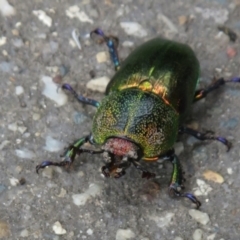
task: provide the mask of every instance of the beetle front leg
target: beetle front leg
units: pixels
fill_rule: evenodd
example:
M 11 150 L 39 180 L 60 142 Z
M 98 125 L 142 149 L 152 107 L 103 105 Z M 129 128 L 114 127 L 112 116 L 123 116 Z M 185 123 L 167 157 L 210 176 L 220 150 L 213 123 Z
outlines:
M 195 137 L 196 138 L 202 141 L 207 140 L 215 140 L 220 142 L 226 146 L 227 147 L 227 151 L 229 151 L 232 145 L 226 138 L 219 136 L 215 136 L 213 132 L 211 131 L 207 131 L 204 133 L 199 132 L 193 129 L 186 127 L 181 127 L 179 130 L 179 132 L 180 134 L 185 133 Z
M 72 145 L 68 147 L 64 154 L 64 160 L 60 162 L 43 161 L 42 163 L 36 166 L 36 171 L 38 174 L 39 169 L 44 168 L 48 166 L 57 166 L 61 167 L 66 166 L 70 166 L 73 162 L 77 154 L 79 155 L 84 152 L 87 152 L 93 154 L 99 154 L 103 152 L 101 149 L 101 151 L 97 151 L 86 149 L 81 149 L 81 147 L 84 143 L 88 142 L 91 135 L 87 135 L 89 136 L 83 137 L 78 140 Z
M 195 94 L 193 102 L 195 102 L 204 98 L 211 92 L 219 88 L 221 86 L 226 84 L 224 83 L 230 83 L 228 82 L 236 83 L 240 83 L 240 77 L 235 77 L 228 80 L 226 80 L 222 78 L 218 79 L 211 84 L 207 87 L 202 89 L 197 90 L 195 93 Z
M 153 178 L 157 175 L 154 173 L 150 173 L 152 172 L 147 171 L 142 167 L 138 161 L 134 160 L 131 161 L 131 162 L 134 166 L 136 168 L 142 172 L 142 178 L 151 179 L 149 178 Z
M 193 194 L 189 193 L 183 193 L 181 192 L 184 188 L 183 182 L 186 180 L 183 178 L 183 174 L 181 165 L 177 156 L 173 153 L 172 155 L 168 156 L 168 160 L 172 163 L 173 167 L 171 182 L 169 186 L 169 195 L 172 197 L 184 197 L 189 199 L 190 200 L 195 204 L 197 209 L 201 206 L 201 203 Z

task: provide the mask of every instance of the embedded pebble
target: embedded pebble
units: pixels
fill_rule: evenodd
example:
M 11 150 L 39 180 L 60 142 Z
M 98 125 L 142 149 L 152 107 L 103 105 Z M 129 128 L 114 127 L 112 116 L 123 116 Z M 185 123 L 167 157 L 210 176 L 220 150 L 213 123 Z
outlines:
M 232 118 L 222 124 L 220 125 L 228 129 L 234 129 L 238 124 L 239 120 L 236 118 Z
M 177 156 L 181 154 L 184 150 L 184 146 L 182 142 L 176 142 L 174 145 L 174 149 Z
M 67 233 L 65 229 L 64 229 L 59 221 L 57 221 L 57 223 L 56 221 L 52 227 L 53 230 L 55 234 L 59 235 L 63 235 Z
M 93 234 L 93 230 L 89 228 L 87 231 L 88 236 L 89 235 L 92 235 Z
M 194 195 L 199 196 L 207 196 L 209 192 L 211 192 L 213 190 L 210 185 L 209 185 L 204 181 L 200 179 L 198 179 L 196 180 L 198 187 L 196 188 L 194 188 Z
M 0 38 L 0 46 L 4 45 L 5 43 L 6 45 L 7 39 L 7 38 L 3 36 L 1 37 Z
M 107 62 L 109 60 L 109 56 L 108 52 L 103 51 L 105 52 L 100 52 L 96 54 L 96 58 L 99 64 L 100 63 Z
M 104 93 L 108 84 L 110 80 L 108 77 L 104 76 L 102 77 L 93 79 L 89 81 L 88 82 L 86 85 L 87 88 L 93 90 L 91 91 L 96 91 Z
M 19 129 L 18 128 L 16 121 L 15 123 L 12 123 L 8 125 L 8 129 L 15 132 Z
M 132 230 L 128 228 L 129 229 L 118 229 L 116 235 L 116 240 L 125 240 L 133 238 L 135 238 L 135 234 Z
M 124 41 L 122 44 L 123 47 L 133 47 L 134 45 L 134 43 L 130 41 Z
M 207 240 L 214 240 L 216 236 L 216 233 L 214 233 L 210 235 L 207 237 Z M 221 240 L 221 239 L 220 238 L 220 240 Z
M 53 175 L 53 168 L 49 167 L 45 168 L 42 170 L 42 176 L 49 179 L 52 179 Z
M 84 114 L 78 112 L 74 112 L 73 115 L 74 122 L 77 124 L 80 124 L 84 122 L 87 118 Z
M 183 240 L 183 238 L 179 237 L 175 237 L 174 240 Z
M 28 237 L 29 235 L 29 231 L 26 229 L 22 230 L 20 233 L 20 237 Z
M 22 134 L 26 132 L 27 131 L 27 127 L 23 126 L 18 126 L 17 130 Z
M 89 199 L 98 195 L 100 195 L 101 191 L 101 187 L 102 188 L 100 185 L 93 183 L 94 184 L 90 184 L 89 188 L 83 193 L 79 194 L 74 194 L 72 195 L 73 201 L 75 205 L 80 206 L 85 205 L 86 203 Z
M 32 118 L 32 119 L 36 121 L 40 119 L 41 117 L 42 116 L 38 113 L 33 113 Z
M 32 159 L 37 157 L 36 156 L 35 153 L 29 150 L 24 148 L 25 149 L 16 149 L 15 152 L 16 156 L 20 158 L 28 159 Z
M 189 211 L 189 215 L 195 220 L 203 225 L 206 225 L 210 220 L 208 214 L 195 209 L 190 209 Z
M 21 86 L 16 86 L 15 90 L 15 94 L 19 96 L 20 95 L 24 93 L 24 88 Z
M 0 185 L 0 195 L 6 188 L 7 187 L 1 184 Z
M 22 40 L 23 39 L 15 38 L 17 39 L 12 39 L 12 45 L 17 48 L 21 48 L 24 44 Z
M 65 196 L 67 193 L 67 191 L 63 188 L 61 188 L 59 195 L 56 195 L 61 198 L 65 197 Z
M 75 28 L 72 32 L 72 37 L 75 43 L 79 49 L 80 51 L 82 49 L 80 41 L 79 37 L 80 39 L 80 36 L 79 31 L 76 29 Z
M 80 11 L 80 8 L 76 5 L 72 6 L 71 6 L 66 10 L 66 14 L 69 18 L 73 19 L 71 18 L 76 18 L 80 20 L 82 22 L 88 22 L 92 24 L 93 24 L 93 20 L 89 18 L 85 12 L 84 11 Z
M 15 15 L 16 13 L 16 12 L 13 6 L 10 5 L 7 0 L 0 0 L 0 10 L 1 14 L 5 17 L 9 17 Z
M 44 84 L 45 85 L 43 90 L 42 93 L 43 95 L 52 100 L 59 106 L 64 106 L 62 105 L 66 104 L 67 100 L 68 99 L 66 94 L 64 93 L 62 89 L 57 86 L 59 85 L 57 85 L 53 82 L 52 78 L 47 76 L 43 76 L 41 79 L 41 80 Z
M 202 240 L 203 235 L 203 231 L 200 229 L 196 229 L 193 234 L 193 240 Z
M 46 151 L 53 152 L 57 152 L 63 149 L 66 144 L 55 139 L 50 136 L 48 136 L 47 135 L 45 144 L 44 148 Z
M 233 172 L 232 168 L 227 168 L 227 172 L 230 176 Z
M 159 20 L 163 21 L 168 28 L 169 32 L 173 33 L 177 33 L 178 31 L 177 27 L 176 27 L 170 19 L 164 15 L 160 13 L 159 13 L 157 17 Z
M 34 10 L 33 13 L 36 17 L 37 16 L 40 21 L 47 26 L 50 27 L 52 26 L 52 20 L 44 11 L 40 10 Z
M 12 71 L 13 65 L 11 62 L 4 62 L 6 61 L 0 63 L 0 71 L 4 72 L 9 73 Z
M 12 186 L 15 186 L 19 185 L 19 180 L 13 177 L 9 179 L 10 183 Z
M 7 140 L 3 140 L 5 141 L 1 142 L 0 146 L 0 150 L 5 149 L 3 148 L 11 143 L 11 142 Z
M 138 37 L 142 38 L 147 36 L 147 32 L 139 23 L 135 22 L 120 22 L 120 25 L 124 30 L 127 34 Z
M 179 25 L 185 25 L 187 23 L 188 19 L 188 17 L 183 15 L 179 16 L 178 19 Z
M 166 212 L 164 216 L 164 214 L 160 214 L 163 216 L 154 216 L 156 215 L 149 216 L 149 220 L 150 219 L 156 222 L 157 226 L 160 228 L 164 228 L 168 226 L 171 222 L 173 217 L 174 217 L 175 214 L 170 212 L 167 212 L 167 214 Z
M 213 171 L 209 170 L 208 170 L 204 172 L 203 175 L 205 179 L 216 182 L 216 183 L 220 183 L 220 184 L 224 182 L 224 178 L 219 174 Z
M 8 223 L 0 220 L 0 239 L 2 238 L 6 238 L 10 239 L 8 238 L 10 235 L 10 229 Z

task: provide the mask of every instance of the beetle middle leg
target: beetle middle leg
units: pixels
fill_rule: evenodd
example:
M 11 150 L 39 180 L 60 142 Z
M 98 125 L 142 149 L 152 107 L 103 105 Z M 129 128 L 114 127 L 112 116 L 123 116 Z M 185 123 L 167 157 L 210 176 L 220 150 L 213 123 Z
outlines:
M 220 78 L 216 80 L 211 84 L 207 87 L 202 89 L 197 90 L 195 93 L 194 99 L 193 102 L 195 102 L 204 98 L 211 92 L 219 88 L 221 86 L 226 84 L 224 83 L 230 83 L 228 82 L 236 83 L 240 83 L 240 77 L 235 77 L 228 80 L 226 80 L 222 78 Z
M 201 205 L 201 203 L 193 194 L 189 193 L 183 193 L 181 192 L 184 188 L 183 182 L 186 180 L 183 178 L 183 174 L 182 169 L 180 162 L 178 158 L 175 154 L 174 151 L 171 151 L 163 158 L 171 162 L 173 166 L 172 176 L 171 178 L 171 182 L 169 186 L 169 195 L 172 197 L 183 197 L 187 198 L 193 202 L 196 206 L 197 210 Z
M 186 127 L 181 127 L 179 130 L 179 132 L 180 134 L 185 133 L 195 137 L 196 138 L 202 141 L 207 140 L 215 140 L 220 142 L 226 146 L 227 147 L 227 151 L 229 151 L 232 145 L 226 138 L 220 136 L 216 136 L 215 137 L 214 132 L 210 131 L 206 131 L 205 133 L 202 133 L 193 129 Z

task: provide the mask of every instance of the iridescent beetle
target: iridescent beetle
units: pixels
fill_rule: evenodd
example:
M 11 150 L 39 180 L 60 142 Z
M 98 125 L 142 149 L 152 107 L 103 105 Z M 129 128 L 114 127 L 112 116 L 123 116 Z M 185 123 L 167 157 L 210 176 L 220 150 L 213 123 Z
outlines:
M 119 178 L 124 175 L 126 170 L 131 164 L 141 171 L 143 178 L 153 178 L 155 174 L 147 171 L 140 165 L 139 160 L 154 161 L 161 158 L 169 161 L 174 165 L 169 189 L 170 196 L 185 197 L 191 200 L 199 208 L 202 204 L 192 193 L 182 193 L 184 179 L 181 166 L 178 158 L 174 152 L 173 146 L 179 134 L 185 133 L 191 135 L 200 140 L 216 140 L 224 144 L 229 151 L 231 144 L 225 138 L 216 136 L 211 132 L 202 133 L 188 127 L 184 126 L 184 121 L 189 112 L 192 103 L 204 98 L 207 94 L 228 82 L 240 82 L 240 78 L 234 78 L 227 80 L 220 78 L 204 89 L 195 90 L 199 76 L 199 63 L 192 49 L 187 45 L 160 38 L 153 39 L 143 44 L 130 54 L 128 58 L 120 65 L 116 48 L 116 38 L 104 34 L 102 30 L 97 29 L 90 33 L 98 37 L 101 41 L 106 43 L 113 63 L 117 71 L 107 86 L 106 95 L 101 103 L 77 94 L 69 84 L 63 84 L 62 88 L 71 92 L 79 102 L 94 106 L 98 109 L 93 120 L 92 133 L 81 138 L 69 147 L 62 162 L 45 161 L 36 167 L 36 171 L 47 166 L 64 166 L 72 164 L 76 155 L 85 152 L 96 154 L 104 153 L 107 164 L 102 167 L 102 173 L 107 177 Z M 101 148 L 101 150 L 90 150 L 83 147 L 86 142 Z

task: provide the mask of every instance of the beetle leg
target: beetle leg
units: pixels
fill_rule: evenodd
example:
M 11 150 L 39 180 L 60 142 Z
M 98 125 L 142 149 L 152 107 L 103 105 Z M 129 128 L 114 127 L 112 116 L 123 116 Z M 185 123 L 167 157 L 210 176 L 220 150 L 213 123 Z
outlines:
M 190 193 L 181 193 L 182 189 L 184 189 L 183 183 L 184 181 L 182 169 L 181 165 L 177 156 L 173 153 L 171 156 L 170 154 L 168 160 L 172 163 L 173 167 L 171 182 L 169 186 L 169 195 L 172 197 L 185 197 L 192 201 L 196 205 L 197 210 L 201 205 L 200 201 L 192 194 Z
M 36 166 L 36 171 L 38 174 L 39 169 L 44 168 L 48 166 L 59 166 L 61 167 L 66 166 L 70 166 L 73 162 L 75 158 L 76 155 L 78 154 L 78 155 L 84 152 L 85 152 L 93 154 L 98 154 L 103 152 L 102 150 L 100 151 L 96 151 L 88 149 L 81 149 L 80 147 L 85 143 L 89 141 L 90 136 L 88 134 L 88 136 L 81 138 L 75 142 L 72 146 L 68 147 L 64 154 L 64 160 L 60 162 L 43 161 L 42 163 Z
M 138 161 L 136 161 L 132 160 L 131 162 L 134 166 L 136 168 L 142 172 L 142 178 L 146 178 L 148 179 L 153 178 L 157 175 L 154 173 L 150 173 L 152 172 L 147 171 L 142 167 Z
M 117 70 L 120 68 L 120 64 L 117 49 L 118 43 L 118 39 L 116 37 L 112 36 L 106 36 L 102 30 L 98 28 L 94 30 L 90 33 L 91 38 L 95 37 L 94 36 L 94 35 L 98 35 L 100 38 L 98 42 L 101 43 L 105 42 L 107 46 L 109 51 L 110 57 L 114 65 L 116 71 Z
M 218 136 L 215 136 L 213 132 L 211 131 L 207 131 L 204 133 L 199 132 L 193 129 L 186 127 L 182 127 L 179 129 L 179 133 L 185 133 L 195 137 L 196 138 L 203 141 L 206 140 L 214 140 L 218 141 L 222 143 L 227 147 L 227 151 L 229 151 L 232 145 L 226 138 Z
M 195 102 L 207 96 L 208 94 L 209 93 L 216 89 L 218 89 L 218 88 L 226 83 L 231 82 L 236 83 L 240 83 L 240 77 L 234 77 L 234 78 L 227 80 L 226 80 L 222 78 L 218 79 L 211 84 L 207 87 L 202 89 L 197 90 L 195 93 L 194 99 L 193 102 Z
M 81 96 L 83 95 L 78 95 L 75 90 L 70 86 L 72 85 L 67 84 L 63 84 L 62 87 L 62 89 L 69 91 L 79 102 L 86 104 L 91 105 L 95 107 L 99 107 L 100 103 L 93 99 L 88 98 Z
M 130 168 L 131 162 L 127 161 L 126 162 L 122 162 L 118 164 L 114 164 L 114 162 L 111 162 L 102 167 L 102 174 L 106 177 L 110 177 L 119 178 L 126 174 L 126 171 L 125 171 L 129 166 Z

